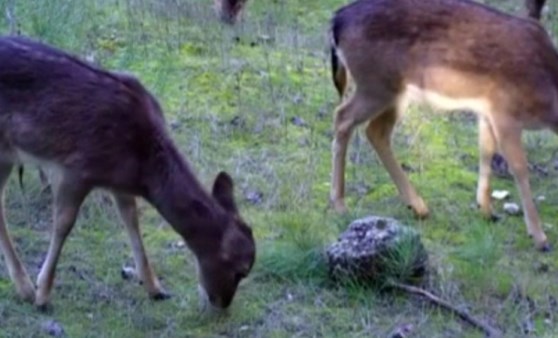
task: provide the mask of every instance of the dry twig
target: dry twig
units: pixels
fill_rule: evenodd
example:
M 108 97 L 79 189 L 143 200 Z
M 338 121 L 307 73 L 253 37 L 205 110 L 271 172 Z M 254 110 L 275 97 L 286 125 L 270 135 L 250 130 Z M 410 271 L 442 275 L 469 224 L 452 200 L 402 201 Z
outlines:
M 425 289 L 405 284 L 394 282 L 390 282 L 389 286 L 403 291 L 410 294 L 422 296 L 435 305 L 436 305 L 453 313 L 463 320 L 486 333 L 487 336 L 492 337 L 502 337 L 502 333 L 498 330 L 472 316 L 467 312 L 457 308 L 448 302 L 438 297 Z

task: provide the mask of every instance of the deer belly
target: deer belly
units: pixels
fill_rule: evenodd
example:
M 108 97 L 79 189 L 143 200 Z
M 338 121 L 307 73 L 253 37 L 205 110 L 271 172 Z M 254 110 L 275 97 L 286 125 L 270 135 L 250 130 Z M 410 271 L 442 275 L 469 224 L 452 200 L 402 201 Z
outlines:
M 431 90 L 412 85 L 407 85 L 403 96 L 403 100 L 409 103 L 413 102 L 415 103 L 426 104 L 432 107 L 432 108 L 444 111 L 457 110 L 470 110 L 482 114 L 487 113 L 490 109 L 490 103 L 486 98 L 480 97 L 453 97 L 439 91 Z

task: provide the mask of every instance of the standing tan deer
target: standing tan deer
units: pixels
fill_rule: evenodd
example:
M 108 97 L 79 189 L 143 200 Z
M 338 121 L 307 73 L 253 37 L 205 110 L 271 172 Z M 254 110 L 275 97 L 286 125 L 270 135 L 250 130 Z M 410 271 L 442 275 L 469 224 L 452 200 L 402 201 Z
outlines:
M 3 201 L 0 208 L 0 247 L 6 262 L 9 274 L 20 296 L 42 308 L 48 303 L 55 276 L 55 268 L 64 244 L 74 225 L 81 204 L 93 188 L 104 188 L 112 193 L 129 237 L 138 273 L 150 297 L 163 300 L 167 295 L 153 271 L 145 252 L 139 227 L 135 196 L 143 197 L 154 206 L 184 240 L 197 258 L 200 291 L 213 307 L 224 309 L 230 305 L 240 280 L 248 275 L 255 260 L 255 245 L 251 230 L 239 215 L 233 196 L 233 182 L 228 174 L 221 172 L 215 180 L 211 194 L 206 192 L 173 142 L 166 128 L 161 109 L 156 99 L 131 75 L 106 71 L 95 67 L 50 46 L 26 38 L 0 37 L 0 158 L 0 185 L 2 192 L 14 165 L 31 162 L 39 165 L 49 173 L 53 197 L 53 221 L 50 245 L 38 277 L 36 290 L 16 252 L 5 223 Z
M 533 200 L 529 182 L 526 156 L 521 143 L 521 134 L 524 129 L 549 128 L 558 132 L 558 55 L 547 33 L 535 20 L 514 17 L 480 4 L 465 0 L 359 0 L 338 10 L 331 21 L 333 79 L 343 93 L 346 77 L 340 78 L 338 69 L 345 69 L 355 86 L 354 92 L 336 108 L 334 126 L 335 134 L 332 146 L 332 181 L 330 199 L 335 210 L 342 212 L 346 210 L 344 199 L 344 178 L 346 151 L 351 134 L 357 125 L 367 122 L 366 135 L 394 182 L 404 202 L 410 206 L 418 217 L 426 217 L 429 212 L 426 204 L 411 184 L 393 154 L 390 140 L 395 123 L 411 101 L 424 102 L 445 110 L 473 110 L 479 114 L 479 135 L 480 159 L 477 201 L 482 212 L 489 218 L 492 214 L 490 191 L 491 159 L 497 147 L 506 158 L 520 193 L 528 232 L 533 237 L 537 248 L 546 251 L 549 247 Z
M 231 25 L 236 23 L 240 16 L 244 7 L 245 7 L 247 0 L 214 0 L 214 7 L 220 19 L 224 22 Z

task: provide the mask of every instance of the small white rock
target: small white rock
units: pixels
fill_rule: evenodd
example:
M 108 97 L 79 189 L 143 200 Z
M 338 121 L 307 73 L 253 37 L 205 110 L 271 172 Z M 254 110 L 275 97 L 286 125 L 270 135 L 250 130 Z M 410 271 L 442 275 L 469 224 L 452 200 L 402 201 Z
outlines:
M 518 204 L 511 202 L 506 202 L 508 203 L 504 203 L 503 208 L 505 212 L 511 215 L 517 215 L 519 214 L 521 210 Z
M 293 295 L 289 292 L 288 291 L 286 297 L 288 301 L 292 301 L 294 299 Z
M 173 247 L 176 248 L 180 249 L 186 247 L 186 243 L 182 240 L 180 240 L 178 241 L 174 243 L 173 242 Z
M 136 270 L 132 267 L 128 266 L 123 266 L 121 270 L 121 277 L 125 280 L 130 280 L 136 278 L 137 276 Z
M 494 190 L 492 193 L 492 197 L 497 200 L 503 200 L 509 197 L 510 196 L 510 192 L 506 190 Z
M 546 200 L 546 197 L 543 195 L 539 195 L 541 196 L 537 196 L 536 199 L 537 202 L 542 202 Z

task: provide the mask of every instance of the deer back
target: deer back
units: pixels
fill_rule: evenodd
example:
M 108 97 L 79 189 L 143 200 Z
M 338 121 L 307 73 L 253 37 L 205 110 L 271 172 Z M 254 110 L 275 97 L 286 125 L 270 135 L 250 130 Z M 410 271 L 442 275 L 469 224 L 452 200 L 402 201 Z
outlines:
M 380 92 L 393 93 L 393 97 L 399 97 L 404 92 L 414 99 L 425 100 L 444 109 L 474 109 L 483 114 L 505 111 L 515 115 L 529 127 L 558 122 L 558 115 L 548 113 L 556 111 L 556 85 L 558 77 L 558 56 L 546 31 L 534 20 L 515 17 L 467 0 L 397 0 L 360 0 L 339 10 L 332 20 L 332 37 L 337 53 L 350 72 L 360 92 L 373 94 Z
M 46 165 L 58 166 L 67 171 L 79 174 L 79 178 L 97 185 L 121 188 L 136 193 L 140 192 L 143 170 L 148 170 L 153 154 L 161 144 L 156 140 L 167 139 L 163 116 L 156 100 L 133 76 L 99 69 L 60 51 L 43 44 L 23 38 L 3 37 L 0 41 L 0 137 L 0 151 L 3 157 L 13 162 L 25 162 L 26 158 L 32 158 Z

